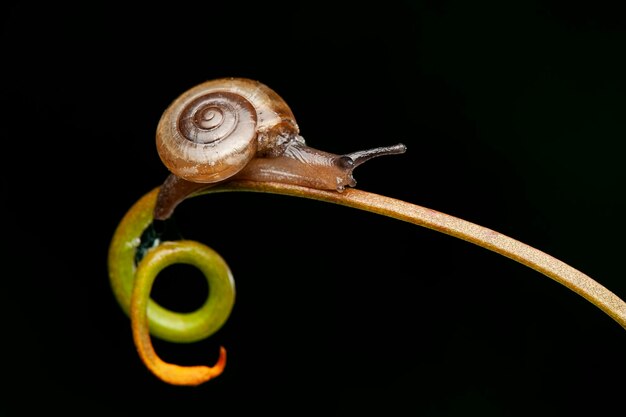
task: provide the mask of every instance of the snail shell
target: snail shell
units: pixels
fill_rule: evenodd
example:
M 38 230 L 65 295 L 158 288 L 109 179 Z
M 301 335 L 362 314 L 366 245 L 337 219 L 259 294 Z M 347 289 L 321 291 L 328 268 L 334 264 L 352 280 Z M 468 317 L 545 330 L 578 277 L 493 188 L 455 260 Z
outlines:
M 165 165 L 171 172 L 183 179 L 198 183 L 215 183 L 231 177 L 241 170 L 256 156 L 271 157 L 281 155 L 291 141 L 302 141 L 297 124 L 291 110 L 278 94 L 265 85 L 257 81 L 241 78 L 226 78 L 208 81 L 188 90 L 176 99 L 165 111 L 157 127 L 156 141 L 158 154 Z

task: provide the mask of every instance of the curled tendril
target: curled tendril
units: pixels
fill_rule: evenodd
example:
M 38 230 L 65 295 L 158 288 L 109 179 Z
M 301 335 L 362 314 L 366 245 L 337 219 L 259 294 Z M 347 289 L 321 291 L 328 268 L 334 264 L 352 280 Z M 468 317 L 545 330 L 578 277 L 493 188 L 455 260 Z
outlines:
M 205 333 L 210 334 L 219 328 L 228 316 L 234 301 L 234 284 L 228 267 L 220 256 L 207 246 L 193 241 L 179 241 L 175 242 L 165 242 L 148 252 L 138 265 L 131 300 L 130 313 L 134 340 L 142 360 L 155 374 L 165 381 L 179 385 L 197 385 L 219 375 L 223 371 L 226 361 L 226 350 L 220 347 L 220 356 L 215 366 L 193 366 L 183 367 L 164 362 L 156 354 L 151 344 L 148 331 L 147 306 L 152 285 L 159 272 L 168 266 L 177 263 L 183 263 L 193 265 L 200 269 L 207 278 L 211 292 L 204 306 L 189 315 L 189 322 L 193 325 L 205 318 Z M 189 334 L 194 335 L 192 330 Z
M 226 360 L 226 350 L 220 347 L 220 355 L 215 367 L 204 366 L 182 367 L 162 361 L 155 353 L 150 338 L 150 334 L 165 340 L 175 342 L 192 342 L 202 340 L 213 334 L 226 322 L 234 305 L 235 289 L 232 274 L 225 261 L 212 249 L 200 243 L 186 240 L 170 241 L 163 242 L 148 250 L 137 265 L 135 261 L 143 232 L 152 223 L 155 204 L 159 189 L 155 188 L 144 196 L 131 207 L 118 226 L 111 242 L 108 260 L 110 281 L 115 296 L 123 310 L 130 316 L 134 341 L 141 359 L 153 373 L 166 382 L 176 385 L 197 385 L 219 375 L 224 368 Z M 183 263 L 195 266 L 202 272 L 207 280 L 210 290 L 207 300 L 196 311 L 185 313 L 171 311 L 161 306 L 149 297 L 154 280 L 163 269 L 175 263 Z
M 182 385 L 193 385 L 201 383 L 220 374 L 225 366 L 225 349 L 221 348 L 219 360 L 214 367 L 198 366 L 185 367 L 166 363 L 160 360 L 152 348 L 149 333 L 167 340 L 185 342 L 196 341 L 208 336 L 221 327 L 228 317 L 234 301 L 234 286 L 228 287 L 227 282 L 233 285 L 229 273 L 219 278 L 208 278 L 226 266 L 214 267 L 212 263 L 221 264 L 221 258 L 206 246 L 190 242 L 165 242 L 149 250 L 136 268 L 134 258 L 142 233 L 151 221 L 158 188 L 147 194 L 135 204 L 121 222 L 114 236 L 109 255 L 109 266 L 111 282 L 115 295 L 123 309 L 130 313 L 135 343 L 144 362 L 154 374 L 168 383 Z M 271 193 L 307 198 L 341 205 L 363 210 L 431 229 L 472 243 L 514 260 L 539 272 L 565 286 L 589 301 L 626 328 L 626 303 L 592 278 L 563 262 L 535 248 L 485 227 L 424 207 L 388 197 L 355 189 L 347 189 L 342 193 L 313 189 L 301 186 L 270 182 L 232 181 L 196 193 L 191 196 L 212 193 L 237 191 Z M 175 262 L 191 263 L 203 271 L 212 286 L 206 305 L 212 304 L 210 308 L 187 315 L 167 311 L 149 299 L 149 291 L 156 275 L 163 267 Z M 176 249 L 178 244 L 191 245 L 202 249 Z M 213 284 L 224 291 L 217 297 Z M 207 250 L 210 255 L 206 257 L 200 253 Z M 202 327 L 204 332 L 191 331 Z

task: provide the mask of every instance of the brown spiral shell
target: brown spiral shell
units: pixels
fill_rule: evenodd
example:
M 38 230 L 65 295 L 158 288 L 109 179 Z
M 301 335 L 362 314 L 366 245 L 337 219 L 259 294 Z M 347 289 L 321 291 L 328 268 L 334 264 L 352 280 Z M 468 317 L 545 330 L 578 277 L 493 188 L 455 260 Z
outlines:
M 172 173 L 188 181 L 203 183 L 219 182 L 232 176 L 241 170 L 254 156 L 273 156 L 280 155 L 289 142 L 298 136 L 298 127 L 289 106 L 272 89 L 257 81 L 241 78 L 223 78 L 205 82 L 187 91 L 177 98 L 165 111 L 157 127 L 156 141 L 158 154 L 165 165 Z

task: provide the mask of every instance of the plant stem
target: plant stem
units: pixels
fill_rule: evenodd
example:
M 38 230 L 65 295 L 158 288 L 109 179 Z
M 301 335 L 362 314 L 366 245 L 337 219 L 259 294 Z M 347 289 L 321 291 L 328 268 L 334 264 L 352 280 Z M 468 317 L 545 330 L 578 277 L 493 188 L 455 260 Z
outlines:
M 215 366 L 179 366 L 162 361 L 151 346 L 150 333 L 171 341 L 187 342 L 206 337 L 226 321 L 234 300 L 234 285 L 228 268 L 218 255 L 209 248 L 196 242 L 187 241 L 165 242 L 149 250 L 136 268 L 134 263 L 135 255 L 143 230 L 151 223 L 159 188 L 155 188 L 141 199 L 131 208 L 118 227 L 111 244 L 109 255 L 109 273 L 114 294 L 123 308 L 130 316 L 134 340 L 140 356 L 148 368 L 163 381 L 176 385 L 197 385 L 219 375 L 225 367 L 226 351 L 220 347 L 220 356 Z M 339 193 L 280 183 L 244 181 L 233 181 L 199 191 L 189 196 L 223 192 L 261 192 L 307 198 L 359 209 L 421 226 L 467 241 L 521 263 L 553 279 L 589 301 L 626 328 L 626 302 L 590 277 L 565 263 L 537 249 L 495 231 L 450 215 L 400 200 L 351 188 Z M 156 275 L 165 267 L 176 262 L 190 263 L 202 270 L 212 285 L 222 289 L 219 294 L 212 290 L 213 298 L 204 304 L 210 311 L 208 315 L 205 311 L 188 314 L 175 313 L 158 306 L 148 297 Z M 210 330 L 200 336 L 194 331 L 196 322 L 201 322 L 203 327 Z
M 352 188 L 348 189 L 341 193 L 307 188 L 294 185 L 266 182 L 235 181 L 204 190 L 200 194 L 220 192 L 242 191 L 270 193 L 307 198 L 346 206 L 374 213 L 410 223 L 430 229 L 467 241 L 516 261 L 545 275 L 575 292 L 599 308 L 626 329 L 626 303 L 605 287 L 587 275 L 565 263 L 539 250 L 512 238 L 490 229 L 450 215 L 400 200 Z

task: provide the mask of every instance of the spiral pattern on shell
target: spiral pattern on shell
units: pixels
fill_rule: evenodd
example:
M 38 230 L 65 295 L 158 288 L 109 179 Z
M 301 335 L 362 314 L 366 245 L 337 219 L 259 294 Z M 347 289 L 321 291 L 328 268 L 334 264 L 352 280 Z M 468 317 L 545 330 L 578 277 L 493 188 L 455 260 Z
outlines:
M 255 156 L 257 148 L 257 110 L 247 99 L 238 94 L 226 91 L 200 91 L 192 90 L 187 94 L 183 94 L 166 109 L 157 129 L 157 150 L 163 162 L 170 171 L 182 178 L 193 182 L 208 183 L 221 181 L 237 173 Z

